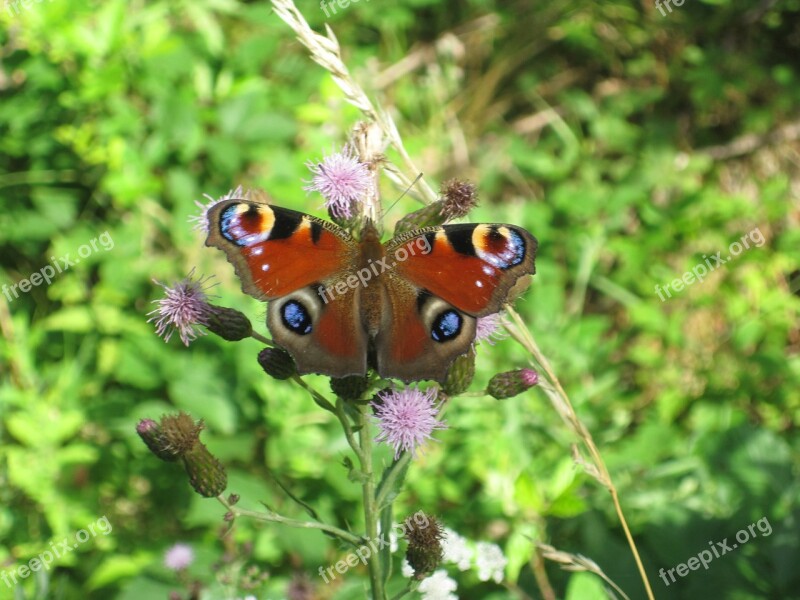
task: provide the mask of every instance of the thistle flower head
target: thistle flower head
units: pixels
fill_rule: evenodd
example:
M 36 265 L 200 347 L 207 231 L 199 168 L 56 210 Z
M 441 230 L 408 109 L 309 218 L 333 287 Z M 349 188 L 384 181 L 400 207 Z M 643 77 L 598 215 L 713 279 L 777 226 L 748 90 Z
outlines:
M 175 571 L 180 571 L 185 569 L 194 562 L 194 551 L 188 544 L 180 543 L 176 543 L 165 552 L 164 559 L 164 565 L 169 569 Z
M 205 497 L 217 496 L 226 490 L 227 482 L 227 475 L 223 466 L 218 459 L 211 454 L 199 438 L 204 426 L 202 421 L 196 423 L 189 414 L 181 412 L 173 415 L 164 415 L 158 424 L 151 419 L 143 419 L 137 426 L 137 432 L 151 451 L 162 460 L 173 462 L 180 459 L 189 478 L 189 482 L 195 491 Z
M 435 517 L 420 512 L 407 518 L 404 523 L 405 535 L 408 542 L 406 557 L 409 564 L 414 570 L 414 577 L 420 580 L 434 571 L 442 561 L 443 555 L 442 541 L 444 534 L 442 526 Z M 424 517 L 420 523 L 419 516 Z
M 237 188 L 228 192 L 228 194 L 216 199 L 207 194 L 203 194 L 207 201 L 205 203 L 195 200 L 195 204 L 199 210 L 199 214 L 191 215 L 188 219 L 190 223 L 194 223 L 193 229 L 207 233 L 209 232 L 209 224 L 207 214 L 209 210 L 215 205 L 224 200 L 239 198 L 244 198 L 245 194 L 242 186 L 238 186 Z
M 441 210 L 441 214 L 446 217 L 447 221 L 460 218 L 467 215 L 469 211 L 477 205 L 478 201 L 476 186 L 469 182 L 456 179 L 452 179 L 443 183 L 440 190 L 440 194 L 443 200 L 443 206 Z
M 500 313 L 495 313 L 477 319 L 476 330 L 475 343 L 484 342 L 493 345 L 498 340 L 503 339 L 508 336 L 502 329 L 502 321 Z
M 193 280 L 193 270 L 186 278 L 170 287 L 155 280 L 153 282 L 162 287 L 165 293 L 165 297 L 154 301 L 159 307 L 147 314 L 152 316 L 147 322 L 155 321 L 157 334 L 164 337 L 164 341 L 169 341 L 173 333 L 177 331 L 181 340 L 186 346 L 198 336 L 206 334 L 197 325 L 207 325 L 210 308 L 206 291 L 210 286 L 206 285 L 212 276 L 204 277 Z
M 437 429 L 445 429 L 446 425 L 435 418 L 441 406 L 434 404 L 438 388 L 433 387 L 424 391 L 414 388 L 381 392 L 377 396 L 380 401 L 371 402 L 376 414 L 373 418 L 380 428 L 376 441 L 390 444 L 395 449 L 395 458 L 398 458 L 402 451 L 410 451 L 414 456 L 419 446 L 431 437 L 432 432 Z
M 202 421 L 196 423 L 191 416 L 184 412 L 180 412 L 176 414 L 162 416 L 160 424 L 160 431 L 164 446 L 164 449 L 179 457 L 182 457 L 192 450 L 199 441 L 200 432 L 204 429 L 204 425 Z
M 307 191 L 317 191 L 322 195 L 325 201 L 325 206 L 335 218 L 348 219 L 353 215 L 354 207 L 370 190 L 374 184 L 372 176 L 367 166 L 359 161 L 348 146 L 343 151 L 324 157 L 322 161 L 317 163 L 308 162 L 307 165 L 314 175 L 311 181 L 303 188 Z

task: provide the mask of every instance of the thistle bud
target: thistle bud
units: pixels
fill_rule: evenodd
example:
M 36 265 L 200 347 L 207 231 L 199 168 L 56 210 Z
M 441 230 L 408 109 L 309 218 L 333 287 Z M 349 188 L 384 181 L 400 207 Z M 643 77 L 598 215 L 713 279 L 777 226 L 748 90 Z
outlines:
M 460 394 L 467 390 L 473 379 L 475 372 L 475 359 L 476 357 L 473 345 L 466 354 L 458 356 L 449 367 L 443 387 L 443 391 L 449 396 L 452 396 Z
M 364 376 L 355 375 L 341 378 L 330 378 L 330 386 L 333 393 L 345 400 L 352 401 L 359 400 L 369 387 L 369 382 L 368 378 Z
M 267 347 L 260 352 L 258 356 L 258 362 L 267 374 L 278 380 L 285 380 L 290 378 L 297 374 L 296 366 L 293 359 L 289 353 L 280 348 L 275 348 Z
M 196 423 L 187 413 L 181 412 L 174 415 L 166 415 L 162 417 L 160 424 L 160 429 L 164 440 L 165 448 L 174 455 L 179 458 L 192 450 L 199 441 L 199 435 L 204 426 L 202 422 Z
M 401 218 L 396 224 L 394 233 L 395 237 L 403 233 L 414 230 L 430 226 L 437 226 L 443 224 L 446 220 L 442 212 L 446 204 L 441 200 L 437 200 Z
M 409 564 L 414 570 L 414 577 L 419 580 L 423 579 L 437 569 L 443 558 L 442 540 L 444 536 L 443 528 L 435 517 L 426 515 L 421 511 L 405 519 L 404 523 L 405 537 L 408 542 L 406 557 Z
M 252 332 L 252 326 L 249 320 L 244 314 L 237 310 L 213 305 L 209 305 L 209 309 L 206 326 L 208 330 L 228 341 L 238 341 L 250 336 Z
M 442 214 L 446 221 L 457 219 L 466 216 L 472 208 L 476 207 L 478 200 L 476 186 L 469 182 L 456 179 L 452 179 L 442 184 L 440 191 L 443 201 Z
M 494 398 L 499 400 L 513 397 L 536 385 L 539 380 L 538 374 L 531 369 L 520 369 L 495 375 L 490 381 L 487 387 L 488 394 Z
M 190 483 L 196 492 L 205 497 L 214 497 L 220 495 L 227 488 L 227 475 L 225 469 L 218 459 L 211 454 L 203 443 L 198 440 L 191 451 L 183 455 L 182 459 L 186 471 L 189 476 Z
M 151 452 L 162 460 L 169 462 L 175 462 L 179 457 L 174 450 L 170 448 L 162 433 L 161 426 L 152 419 L 143 419 L 137 424 L 136 431 Z
M 137 432 L 151 451 L 163 460 L 174 462 L 180 458 L 189 477 L 190 483 L 197 492 L 206 497 L 212 497 L 221 494 L 227 486 L 227 477 L 224 467 L 208 450 L 199 438 L 203 425 L 202 421 L 196 423 L 188 414 L 181 412 L 175 415 L 164 415 L 158 424 L 150 419 L 143 419 L 137 426 Z

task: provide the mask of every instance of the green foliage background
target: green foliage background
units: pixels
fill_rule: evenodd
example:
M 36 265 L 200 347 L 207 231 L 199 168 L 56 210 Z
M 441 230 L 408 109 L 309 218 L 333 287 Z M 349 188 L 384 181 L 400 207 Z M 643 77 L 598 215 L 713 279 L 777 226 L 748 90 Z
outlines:
M 482 201 L 472 220 L 518 223 L 541 241 L 535 283 L 517 306 L 555 369 L 608 463 L 658 598 L 800 598 L 799 360 L 800 129 L 800 1 L 690 0 L 663 16 L 650 2 L 361 0 L 329 18 L 354 75 L 394 116 L 411 155 L 433 184 L 456 175 L 478 183 Z M 341 464 L 347 448 L 337 425 L 297 387 L 267 379 L 254 361 L 260 346 L 251 340 L 230 345 L 208 335 L 188 347 L 159 340 L 145 316 L 160 292 L 151 279 L 170 282 L 191 270 L 218 276 L 218 303 L 239 308 L 261 324 L 265 308 L 242 294 L 229 264 L 186 222 L 204 193 L 217 197 L 239 184 L 267 189 L 278 204 L 319 214 L 321 199 L 302 192 L 307 162 L 341 146 L 359 115 L 264 2 L 20 0 L 0 7 L 0 279 L 9 286 L 108 230 L 115 247 L 96 252 L 54 280 L 12 300 L 0 295 L 0 570 L 14 567 L 105 514 L 115 529 L 84 544 L 47 574 L 52 598 L 164 598 L 180 584 L 162 565 L 163 552 L 176 541 L 191 542 L 199 557 L 189 572 L 224 598 L 209 567 L 236 544 L 253 544 L 243 561 L 270 573 L 258 598 L 284 598 L 290 579 L 304 572 L 319 586 L 314 597 L 359 598 L 364 573 L 349 573 L 342 587 L 322 585 L 316 569 L 341 558 L 342 551 L 320 534 L 242 522 L 223 539 L 222 506 L 194 495 L 179 470 L 150 456 L 133 430 L 138 419 L 182 409 L 207 422 L 204 440 L 229 468 L 230 488 L 255 510 L 261 501 L 285 512 L 297 512 L 270 473 L 332 522 L 357 525 L 360 492 Z M 607 492 L 573 466 L 569 445 L 576 441 L 537 389 L 514 399 L 460 398 L 447 411 L 449 427 L 412 467 L 399 513 L 425 509 L 469 539 L 496 541 L 508 555 L 507 589 L 455 571 L 460 598 L 541 598 L 531 570 L 534 540 L 590 557 L 633 599 L 645 596 Z M 774 529 L 667 588 L 657 575 L 763 517 Z M 757 227 L 767 239 L 663 303 L 654 292 Z M 528 365 L 522 349 L 508 339 L 479 351 L 475 391 L 495 372 Z M 603 598 L 598 580 L 549 565 L 546 570 L 559 598 Z M 318 32 L 327 19 L 317 2 L 297 4 Z M 388 220 L 415 208 L 406 197 Z M 33 576 L 23 584 L 29 598 L 38 584 Z

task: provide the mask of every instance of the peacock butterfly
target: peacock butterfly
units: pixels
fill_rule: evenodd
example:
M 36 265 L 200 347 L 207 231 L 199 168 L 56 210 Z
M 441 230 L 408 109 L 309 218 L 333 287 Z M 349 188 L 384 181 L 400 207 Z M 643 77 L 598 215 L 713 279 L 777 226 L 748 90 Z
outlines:
M 336 224 L 296 211 L 271 205 L 256 195 L 219 201 L 207 211 L 209 234 L 205 244 L 224 250 L 242 282 L 243 291 L 267 303 L 267 325 L 276 343 L 292 354 L 300 373 L 319 373 L 335 377 L 365 375 L 368 367 L 374 368 L 381 377 L 412 381 L 428 379 L 443 381 L 454 358 L 468 351 L 475 338 L 477 318 L 499 312 L 519 278 L 535 273 L 536 239 L 523 228 L 501 224 L 457 224 L 423 228 L 399 235 L 382 245 L 376 226 L 367 221 L 358 239 Z

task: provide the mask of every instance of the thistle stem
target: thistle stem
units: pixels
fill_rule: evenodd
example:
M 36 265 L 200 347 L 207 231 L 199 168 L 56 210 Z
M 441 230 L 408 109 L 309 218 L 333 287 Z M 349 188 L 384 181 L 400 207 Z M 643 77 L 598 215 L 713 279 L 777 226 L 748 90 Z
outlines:
M 361 468 L 363 479 L 362 485 L 366 536 L 368 540 L 378 540 L 378 526 L 379 512 L 376 505 L 375 486 L 372 458 L 372 441 L 370 424 L 366 414 L 369 409 L 368 405 L 358 405 L 359 423 L 359 437 Z M 380 555 L 376 553 L 368 560 L 368 566 L 373 600 L 386 600 Z
M 349 532 L 334 526 L 319 522 L 311 521 L 304 521 L 282 516 L 272 511 L 264 512 L 260 512 L 241 509 L 228 503 L 223 495 L 217 496 L 218 501 L 236 517 L 242 516 L 252 518 L 260 521 L 281 523 L 292 527 L 310 529 L 316 529 L 327 532 L 356 547 L 360 546 L 362 542 L 361 538 Z

